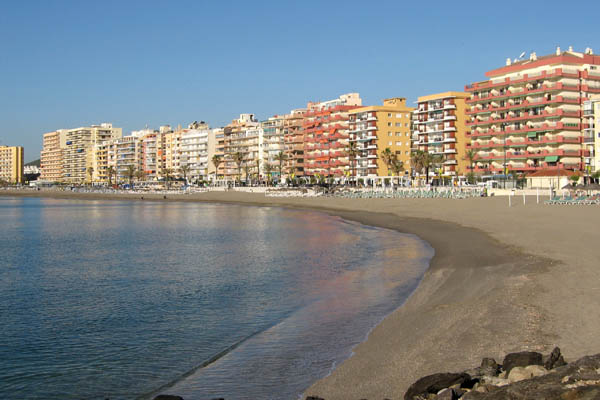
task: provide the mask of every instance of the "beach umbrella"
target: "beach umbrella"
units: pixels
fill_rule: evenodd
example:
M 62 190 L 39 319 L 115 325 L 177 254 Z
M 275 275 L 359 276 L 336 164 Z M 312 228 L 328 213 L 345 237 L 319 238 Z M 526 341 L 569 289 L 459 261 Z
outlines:
M 562 187 L 562 189 L 575 190 L 575 186 L 574 186 L 570 183 L 568 183 L 568 184 Z

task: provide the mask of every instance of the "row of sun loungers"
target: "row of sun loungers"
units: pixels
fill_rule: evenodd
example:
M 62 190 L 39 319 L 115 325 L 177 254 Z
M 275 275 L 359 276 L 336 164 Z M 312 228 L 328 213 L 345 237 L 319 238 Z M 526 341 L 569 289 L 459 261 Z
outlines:
M 327 194 L 327 196 L 347 198 L 437 198 L 462 199 L 481 196 L 481 191 L 477 190 L 469 190 L 465 191 L 457 190 L 416 190 L 411 190 L 379 191 L 359 191 L 345 190 Z
M 591 196 L 583 196 L 573 197 L 569 196 L 565 197 L 555 197 L 551 199 L 544 202 L 545 204 L 552 205 L 600 205 L 600 195 L 595 195 Z

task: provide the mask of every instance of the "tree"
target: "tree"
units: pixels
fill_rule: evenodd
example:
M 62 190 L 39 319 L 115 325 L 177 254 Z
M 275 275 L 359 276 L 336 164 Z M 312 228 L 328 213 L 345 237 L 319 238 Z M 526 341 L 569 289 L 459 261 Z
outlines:
M 257 157 L 255 161 L 256 165 L 255 164 L 256 172 L 256 181 L 259 182 L 260 180 L 260 173 L 261 159 Z
M 241 152 L 237 152 L 233 154 L 233 159 L 234 163 L 237 165 L 238 175 L 238 181 L 242 182 L 241 181 L 241 166 L 244 158 Z
M 187 176 L 191 169 L 190 165 L 186 164 L 185 164 L 180 167 L 180 169 L 181 173 L 186 184 L 187 186 Z
M 279 178 L 281 184 L 282 178 L 282 174 L 284 161 L 286 160 L 286 156 L 284 152 L 282 151 L 281 151 L 275 156 L 275 160 L 278 162 L 278 166 Z
M 220 165 L 222 162 L 222 156 L 220 155 L 214 154 L 211 160 L 213 164 L 215 167 L 215 180 L 217 179 L 218 169 Z
M 404 169 L 404 165 L 403 161 L 399 160 L 395 154 L 394 156 L 390 163 L 390 167 L 393 175 L 395 174 L 395 175 L 399 176 L 400 174 Z
M 597 184 L 600 179 L 600 171 L 596 171 L 590 176 L 595 180 L 596 180 Z
M 431 168 L 435 168 L 441 161 L 441 157 L 428 152 L 423 152 L 422 157 L 421 163 L 423 168 L 425 169 L 426 179 L 426 184 L 430 183 L 429 182 L 429 171 Z
M 109 186 L 112 186 L 112 178 L 116 171 L 115 171 L 114 167 L 110 166 L 109 166 L 106 171 L 107 173 L 109 184 Z
M 416 150 L 411 153 L 411 156 L 410 161 L 413 172 L 418 173 L 422 172 L 424 166 L 423 165 L 424 152 L 421 150 Z
M 352 174 L 353 177 L 356 177 L 356 158 L 358 154 L 358 149 L 356 145 L 356 142 L 352 141 L 351 143 L 350 141 L 347 150 L 347 152 L 349 157 Z
M 146 175 L 144 171 L 140 169 L 140 170 L 135 171 L 135 176 L 139 183 L 140 180 L 141 181 L 145 180 L 145 177 Z
M 127 165 L 126 175 L 128 179 L 130 189 L 133 188 L 133 179 L 136 173 L 135 168 L 133 165 Z
M 390 168 L 395 155 L 391 150 L 390 147 L 386 148 L 382 151 L 381 156 L 382 160 L 386 166 L 386 167 L 388 171 L 388 175 L 391 171 L 391 168 Z
M 265 166 L 265 173 L 267 177 L 267 184 L 268 186 L 271 182 L 272 176 L 272 167 L 270 163 L 268 161 Z
M 162 168 L 161 170 L 161 174 L 162 174 L 165 180 L 167 188 L 168 190 L 170 187 L 170 180 L 173 173 L 173 171 L 169 168 Z
M 93 176 L 94 168 L 90 166 L 90 167 L 87 168 L 87 172 L 89 176 L 89 179 L 90 183 L 94 183 L 92 182 Z
M 465 152 L 465 157 L 463 157 L 463 160 L 468 160 L 469 162 L 469 167 L 468 167 L 471 172 L 473 172 L 474 169 L 473 164 L 474 166 L 474 161 L 476 157 L 476 152 L 472 149 L 470 149 Z
M 579 180 L 580 179 L 579 175 L 572 175 L 571 177 L 570 175 L 570 179 L 573 183 L 573 186 L 575 186 Z

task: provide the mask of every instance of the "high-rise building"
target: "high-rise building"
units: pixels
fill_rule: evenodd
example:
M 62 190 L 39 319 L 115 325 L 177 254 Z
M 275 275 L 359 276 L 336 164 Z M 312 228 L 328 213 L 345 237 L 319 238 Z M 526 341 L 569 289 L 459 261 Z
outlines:
M 464 92 L 446 92 L 442 93 L 419 97 L 417 108 L 414 112 L 413 122 L 414 126 L 413 137 L 413 149 L 420 150 L 438 156 L 441 160 L 442 172 L 444 176 L 452 177 L 465 176 L 468 172 L 469 162 L 466 156 L 466 146 L 470 141 L 466 124 L 467 117 L 466 112 L 466 100 L 470 95 Z M 429 173 L 435 175 L 436 170 Z
M 314 103 L 310 101 L 307 105 L 307 111 L 304 116 L 303 128 L 305 133 L 304 154 L 304 175 L 342 178 L 349 169 L 349 158 L 347 150 L 349 143 L 349 111 L 362 106 L 362 101 L 358 93 L 349 93 L 329 101 Z
M 90 168 L 93 168 L 93 164 L 95 155 L 95 146 L 109 140 L 122 137 L 122 128 L 114 128 L 110 123 L 101 123 L 103 124 L 66 130 L 65 135 L 65 146 L 63 149 L 63 181 L 73 184 L 80 184 L 90 180 L 89 175 Z
M 584 102 L 584 111 L 585 125 L 583 143 L 585 154 L 585 173 L 591 173 L 600 171 L 600 95 L 593 95 L 589 100 Z
M 271 176 L 275 176 L 279 177 L 279 168 L 281 165 L 281 174 L 285 175 L 285 161 L 283 157 L 279 162 L 279 154 L 282 153 L 285 158 L 284 137 L 284 118 L 281 116 L 275 116 L 261 122 L 262 132 L 262 138 L 259 136 L 259 152 L 258 156 L 261 161 L 259 174 L 264 176 L 266 170 L 271 170 Z
M 23 183 L 24 157 L 24 148 L 20 146 L 4 146 L 0 145 L 0 181 L 16 184 L 19 183 Z
M 211 130 L 209 126 L 203 122 L 191 124 L 189 128 L 184 130 L 181 136 L 181 167 L 186 166 L 190 170 L 185 177 L 192 182 L 207 179 L 208 177 L 208 165 L 209 161 L 208 154 L 208 141 Z
M 236 180 L 239 174 L 243 176 L 247 172 L 246 179 L 249 178 L 250 172 L 255 169 L 259 158 L 259 137 L 262 137 L 262 129 L 254 114 L 241 114 L 239 118 L 233 121 L 224 128 L 224 144 L 223 175 L 226 180 Z M 240 159 L 236 159 L 239 155 Z
M 488 80 L 467 85 L 465 89 L 472 95 L 468 98 L 470 120 L 467 124 L 471 132 L 471 144 L 467 147 L 477 151 L 475 172 L 488 173 L 526 173 L 542 169 L 554 169 L 583 170 L 585 165 L 584 159 L 588 154 L 583 145 L 583 131 L 586 127 L 581 105 L 595 93 L 600 93 L 600 56 L 594 55 L 590 48 L 583 53 L 557 48 L 556 53 L 540 57 L 533 53 L 526 60 L 506 61 L 506 65 L 486 73 Z
M 66 139 L 66 130 L 58 130 L 56 131 L 47 133 L 43 135 L 43 146 L 40 158 L 40 180 L 52 182 L 59 182 L 63 181 L 63 150 L 65 146 Z
M 296 109 L 283 116 L 283 126 L 284 148 L 286 158 L 285 165 L 285 169 L 289 175 L 300 177 L 304 176 L 304 132 L 302 126 L 306 109 Z
M 404 170 L 408 173 L 410 167 L 411 137 L 411 114 L 414 108 L 406 106 L 406 98 L 393 98 L 384 100 L 382 106 L 370 106 L 352 109 L 349 113 L 350 141 L 355 143 L 356 156 L 352 159 L 351 174 L 357 178 L 387 176 L 392 174 L 385 161 L 384 152 L 387 148 L 397 159 L 403 163 Z

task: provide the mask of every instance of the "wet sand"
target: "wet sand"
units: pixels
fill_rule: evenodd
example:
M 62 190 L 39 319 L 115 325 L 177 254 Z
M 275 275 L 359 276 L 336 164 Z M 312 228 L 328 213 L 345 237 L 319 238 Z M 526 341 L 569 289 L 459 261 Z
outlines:
M 306 393 L 330 399 L 401 399 L 408 386 L 418 378 L 429 373 L 462 370 L 477 364 L 482 357 L 495 357 L 499 362 L 507 352 L 525 350 L 549 351 L 555 345 L 559 345 L 568 360 L 600 351 L 600 295 L 600 248 L 598 244 L 600 221 L 600 206 L 547 206 L 535 203 L 535 197 L 528 197 L 526 206 L 518 196 L 509 209 L 507 197 L 462 199 L 355 199 L 266 197 L 262 194 L 230 192 L 215 192 L 186 195 L 142 195 L 104 195 L 66 192 L 0 191 L 0 195 L 113 200 L 219 202 L 315 209 L 362 223 L 414 234 L 431 244 L 436 253 L 420 285 L 407 302 L 373 330 L 366 342 L 356 347 L 354 355 L 336 368 L 331 375 L 315 383 Z

